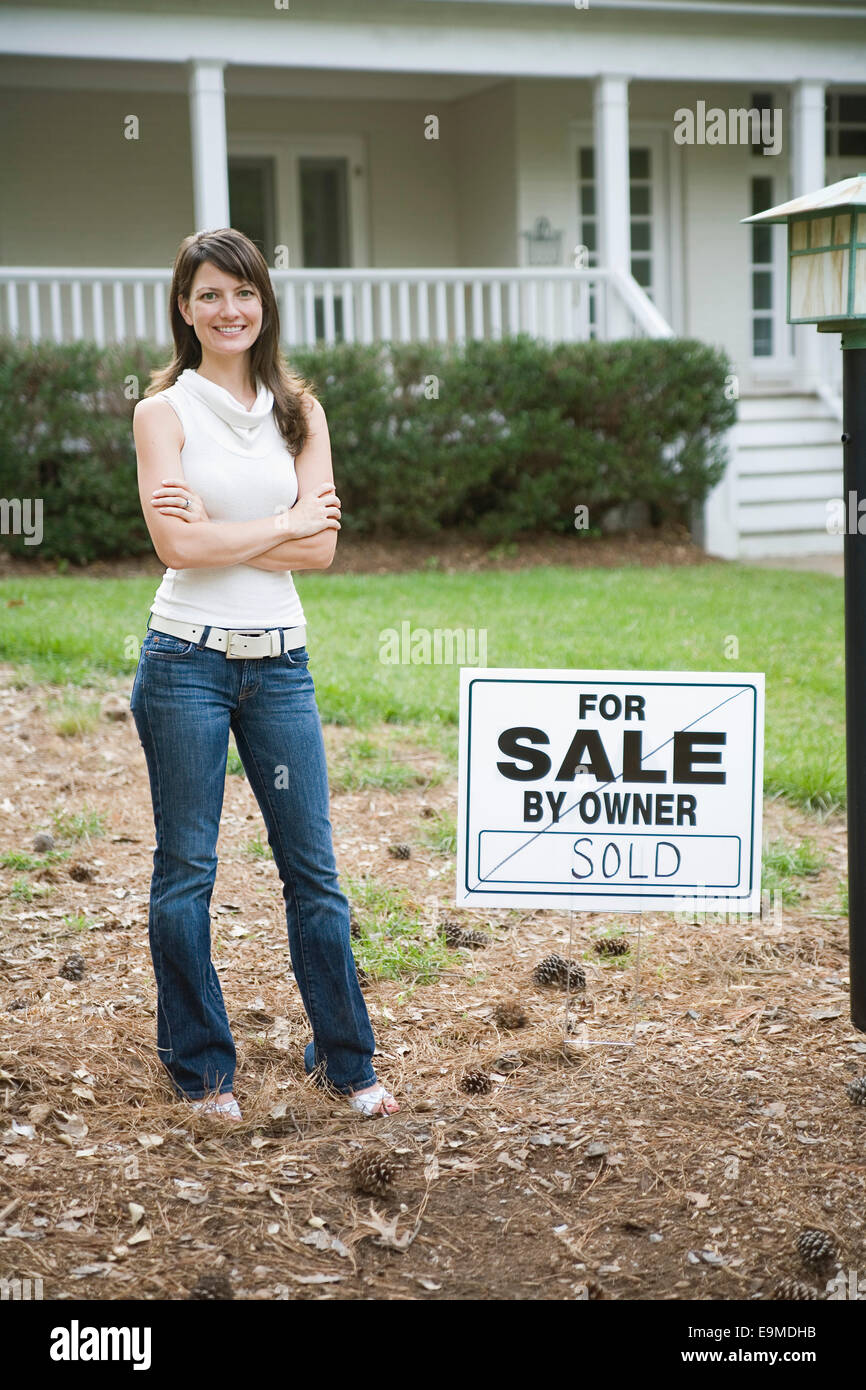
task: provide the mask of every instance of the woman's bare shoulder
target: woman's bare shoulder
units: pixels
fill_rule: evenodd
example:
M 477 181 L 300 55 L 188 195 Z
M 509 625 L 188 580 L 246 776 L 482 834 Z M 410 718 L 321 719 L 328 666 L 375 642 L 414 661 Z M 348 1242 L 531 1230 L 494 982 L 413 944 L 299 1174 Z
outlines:
M 143 397 L 137 402 L 133 412 L 133 422 L 171 429 L 180 438 L 183 434 L 182 422 L 171 398 L 167 397 L 165 392 L 160 392 L 153 396 Z
M 305 390 L 301 394 L 302 405 L 310 422 L 315 424 L 321 422 L 324 418 L 324 409 L 318 399 L 309 392 Z

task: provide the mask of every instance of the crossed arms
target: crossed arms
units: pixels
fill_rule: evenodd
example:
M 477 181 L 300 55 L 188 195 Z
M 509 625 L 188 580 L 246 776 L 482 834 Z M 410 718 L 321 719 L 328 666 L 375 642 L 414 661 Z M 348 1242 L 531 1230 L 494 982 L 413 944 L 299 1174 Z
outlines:
M 138 462 L 138 480 L 141 505 L 157 556 L 164 565 L 175 569 L 230 566 L 243 563 L 268 571 L 324 569 L 332 564 L 340 522 L 340 502 L 335 492 L 328 430 L 323 407 L 312 400 L 308 440 L 295 462 L 299 498 L 290 510 L 246 522 L 215 522 L 208 519 L 202 500 L 184 480 L 180 455 L 183 439 L 182 426 L 172 407 L 157 396 L 139 400 L 132 419 Z M 183 507 L 185 497 L 190 498 L 190 508 Z

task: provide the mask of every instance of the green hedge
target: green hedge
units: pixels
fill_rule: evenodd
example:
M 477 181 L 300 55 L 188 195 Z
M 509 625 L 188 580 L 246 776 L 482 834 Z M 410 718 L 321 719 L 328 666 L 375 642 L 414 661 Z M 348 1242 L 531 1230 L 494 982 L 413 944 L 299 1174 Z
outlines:
M 594 532 L 613 508 L 637 501 L 648 505 L 652 521 L 685 520 L 725 470 L 725 434 L 737 410 L 724 391 L 730 365 L 723 352 L 697 341 L 680 339 L 546 345 L 522 335 L 499 342 L 473 341 L 460 348 L 424 344 L 348 345 L 292 352 L 291 365 L 314 383 L 327 415 L 345 533 L 432 538 L 446 529 L 497 541 L 532 532 L 574 532 L 576 506 L 585 505 Z M 0 339 L 0 499 L 42 498 L 44 539 L 37 547 L 16 534 L 1 536 L 10 553 L 78 562 L 146 553 L 152 549 L 139 504 L 131 414 L 154 366 L 164 364 L 167 351 L 146 343 L 99 349 L 95 344 L 27 345 Z

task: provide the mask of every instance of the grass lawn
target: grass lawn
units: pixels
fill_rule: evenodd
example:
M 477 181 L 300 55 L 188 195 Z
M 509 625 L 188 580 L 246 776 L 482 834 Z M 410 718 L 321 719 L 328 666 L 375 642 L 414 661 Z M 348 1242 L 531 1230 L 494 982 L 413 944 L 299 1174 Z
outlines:
M 845 804 L 844 724 L 843 581 L 823 574 L 721 565 L 584 570 L 558 567 L 447 575 L 429 571 L 386 575 L 298 574 L 297 581 L 308 623 L 308 643 L 322 720 L 366 729 L 381 722 L 415 726 L 418 738 L 454 752 L 459 672 L 456 665 L 390 663 L 380 660 L 384 629 L 463 629 L 486 633 L 486 664 L 491 667 L 603 668 L 765 672 L 767 699 L 765 792 L 784 794 L 802 806 L 820 810 Z M 97 688 L 115 675 L 133 676 L 157 578 L 110 579 L 56 575 L 0 581 L 0 660 L 17 665 L 22 684 L 44 681 Z

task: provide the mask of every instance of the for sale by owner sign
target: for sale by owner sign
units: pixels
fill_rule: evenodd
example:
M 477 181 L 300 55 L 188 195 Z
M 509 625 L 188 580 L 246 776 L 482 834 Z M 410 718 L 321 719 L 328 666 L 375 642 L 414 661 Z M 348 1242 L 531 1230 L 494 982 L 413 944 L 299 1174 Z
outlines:
M 458 906 L 549 907 L 589 911 L 760 910 L 764 700 L 764 674 L 465 668 L 461 668 L 457 901 Z

